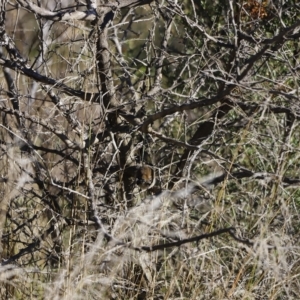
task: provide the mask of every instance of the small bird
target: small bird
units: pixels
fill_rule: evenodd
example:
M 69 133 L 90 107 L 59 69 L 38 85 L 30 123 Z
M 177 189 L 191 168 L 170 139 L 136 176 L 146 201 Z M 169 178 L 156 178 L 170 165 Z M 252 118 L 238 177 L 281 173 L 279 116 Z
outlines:
M 133 165 L 135 166 L 130 166 L 125 169 L 124 172 L 124 176 L 128 179 L 132 180 L 131 183 L 136 184 L 141 188 L 145 190 L 152 188 L 155 184 L 156 180 L 155 179 L 155 175 L 154 170 L 151 166 L 147 165 Z
M 143 188 L 149 188 L 152 184 L 153 186 L 154 176 L 154 169 L 147 165 L 143 165 L 137 169 L 136 177 L 136 181 L 139 186 Z

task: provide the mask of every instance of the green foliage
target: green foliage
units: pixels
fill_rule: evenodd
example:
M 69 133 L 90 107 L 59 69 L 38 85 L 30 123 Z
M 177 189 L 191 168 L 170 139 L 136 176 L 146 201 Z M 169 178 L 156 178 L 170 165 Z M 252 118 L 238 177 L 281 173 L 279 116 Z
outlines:
M 299 4 L 294 1 L 269 1 L 243 0 L 231 1 L 157 1 L 142 6 L 135 2 L 132 8 L 120 1 L 117 8 L 107 5 L 98 7 L 97 20 L 65 19 L 74 11 L 86 12 L 84 5 L 61 12 L 58 18 L 48 21 L 31 7 L 23 8 L 23 0 L 12 6 L 6 1 L 5 29 L 10 39 L 0 36 L 3 49 L 0 58 L 3 74 L 0 88 L 1 102 L 1 139 L 0 226 L 3 263 L 0 268 L 0 298 L 22 299 L 22 295 L 35 299 L 297 299 L 300 289 L 298 259 L 299 212 L 300 207 L 299 180 L 300 115 L 299 110 Z M 234 231 L 167 248 L 163 246 L 228 227 L 235 227 Z M 110 10 L 115 14 L 113 22 L 105 25 L 103 17 Z M 162 245 L 158 251 L 145 251 L 152 245 Z M 23 63 L 21 57 L 28 58 L 28 63 Z M 145 166 L 150 173 L 141 172 Z

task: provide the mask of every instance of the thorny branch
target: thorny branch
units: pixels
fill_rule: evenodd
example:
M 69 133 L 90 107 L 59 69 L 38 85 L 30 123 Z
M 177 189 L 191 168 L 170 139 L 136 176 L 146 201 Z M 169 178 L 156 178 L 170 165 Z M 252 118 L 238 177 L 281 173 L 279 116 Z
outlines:
M 198 236 L 193 237 L 176 241 L 174 242 L 166 243 L 150 246 L 143 246 L 135 248 L 135 250 L 150 252 L 161 250 L 173 247 L 180 247 L 181 245 L 194 242 L 199 243 L 199 241 L 213 237 L 218 236 L 225 233 L 229 233 L 231 237 L 235 239 L 237 241 L 246 245 L 250 247 L 254 244 L 248 240 L 245 240 L 240 238 L 235 235 L 235 228 L 231 227 L 228 228 L 226 228 L 222 229 Z
M 179 247 L 184 244 L 196 242 L 198 244 L 202 240 L 218 236 L 227 233 L 235 240 L 240 243 L 247 245 L 249 247 L 253 247 L 253 242 L 248 240 L 237 237 L 235 233 L 236 229 L 234 227 L 230 227 L 210 232 L 212 233 L 202 234 L 202 235 L 180 240 L 173 242 L 166 243 L 149 246 L 132 247 L 126 243 L 116 240 L 118 246 L 122 246 L 122 245 L 126 248 L 132 249 L 137 251 L 141 251 L 150 252 L 161 250 L 174 247 Z M 35 252 L 38 248 L 40 244 L 40 239 L 33 242 L 26 247 L 22 249 L 16 254 L 9 258 L 5 260 L 0 264 L 3 266 L 14 262 L 23 256 L 27 254 Z M 53 232 L 53 227 L 50 227 L 42 236 L 44 239 L 52 230 Z
M 6 81 L 1 87 L 1 120 L 0 124 L 1 164 L 0 184 L 3 189 L 17 191 L 14 197 L 4 197 L 1 229 L 3 245 L 16 235 L 24 247 L 13 254 L 6 249 L 2 265 L 10 264 L 27 255 L 42 251 L 42 242 L 51 241 L 55 223 L 59 217 L 65 222 L 63 230 L 70 236 L 70 243 L 66 248 L 63 242 L 57 256 L 63 257 L 66 252 L 77 255 L 73 242 L 80 236 L 86 245 L 98 246 L 94 239 L 101 240 L 104 252 L 112 252 L 111 244 L 130 250 L 147 253 L 180 246 L 189 243 L 191 247 L 203 240 L 225 234 L 248 247 L 253 247 L 255 242 L 238 237 L 235 227 L 224 228 L 222 224 L 243 221 L 254 231 L 261 227 L 271 228 L 268 216 L 277 214 L 283 235 L 290 235 L 293 218 L 279 218 L 290 209 L 297 217 L 297 201 L 291 205 L 294 196 L 288 192 L 300 183 L 297 172 L 299 157 L 299 129 L 300 113 L 298 104 L 299 48 L 298 44 L 300 21 L 293 17 L 283 20 L 280 15 L 275 23 L 275 11 L 267 21 L 256 18 L 239 1 L 218 2 L 219 15 L 203 10 L 202 3 L 193 0 L 189 8 L 179 2 L 142 0 L 102 1 L 89 0 L 84 4 L 62 8 L 57 4 L 56 10 L 47 9 L 28 0 L 17 0 L 15 5 L 7 1 L 1 2 L 0 39 L 1 46 L 0 65 L 3 69 Z M 158 192 L 169 190 L 171 197 L 175 196 L 174 189 L 196 182 L 179 204 L 167 208 L 164 212 L 148 209 L 137 215 L 145 220 L 148 236 L 134 244 L 134 230 L 141 225 L 130 209 L 142 207 L 143 201 L 150 201 L 149 207 L 163 198 Z M 22 37 L 18 32 L 23 14 L 38 25 L 39 35 L 21 45 Z M 251 211 L 250 215 L 235 212 L 234 193 L 240 193 L 240 188 L 246 200 L 246 211 Z M 130 218 L 125 238 L 117 234 L 123 230 L 117 221 Z M 213 204 L 211 210 L 203 211 L 197 208 L 208 198 Z M 223 228 L 202 235 L 202 224 L 209 224 L 211 228 Z M 46 228 L 38 238 L 32 238 L 35 226 Z M 12 25 L 4 18 L 12 11 L 16 20 Z M 262 204 L 258 211 L 252 198 L 260 199 Z M 28 62 L 36 52 L 40 53 L 30 67 Z M 15 215 L 24 221 L 8 223 Z M 184 238 L 176 236 L 178 227 L 183 230 Z M 260 186 L 255 193 L 244 186 Z M 151 235 L 161 241 L 151 245 Z M 187 229 L 187 225 L 194 230 L 192 235 Z M 41 214 L 32 213 L 31 206 Z M 89 246 L 82 250 L 85 255 Z M 7 2 L 11 11 L 6 11 Z M 204 173 L 203 181 L 198 180 Z

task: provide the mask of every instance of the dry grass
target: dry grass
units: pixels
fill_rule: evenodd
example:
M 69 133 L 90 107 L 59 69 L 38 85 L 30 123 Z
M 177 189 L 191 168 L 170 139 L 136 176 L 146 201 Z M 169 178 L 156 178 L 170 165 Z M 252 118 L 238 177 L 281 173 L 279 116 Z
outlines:
M 14 299 L 21 299 L 25 294 L 28 299 L 202 299 L 297 299 L 299 268 L 298 258 L 299 248 L 297 240 L 297 215 L 291 206 L 282 201 L 276 205 L 265 198 L 265 204 L 256 211 L 248 212 L 225 193 L 222 200 L 215 198 L 210 210 L 204 213 L 195 210 L 189 205 L 191 190 L 186 194 L 181 191 L 171 194 L 166 192 L 157 197 L 146 199 L 139 205 L 130 209 L 125 213 L 115 214 L 111 231 L 116 240 L 107 243 L 103 234 L 94 232 L 92 228 L 74 226 L 65 229 L 60 263 L 56 265 L 44 265 L 43 258 L 37 259 L 38 252 L 42 256 L 44 245 L 37 253 L 23 256 L 20 261 L 20 265 L 6 265 L 1 268 L 2 293 L 14 295 Z M 138 251 L 132 248 L 167 242 L 203 234 L 229 225 L 236 225 L 238 235 L 251 240 L 253 247 L 238 242 L 226 234 L 202 240 L 198 243 L 190 243 L 180 246 L 152 252 Z M 218 195 L 222 187 L 212 193 Z
M 24 76 L 10 71 L 19 95 L 20 112 L 29 113 L 19 128 L 14 114 L 3 113 L 1 121 L 0 226 L 2 238 L 0 277 L 0 299 L 138 299 L 193 299 L 246 299 L 298 299 L 300 291 L 299 234 L 299 216 L 300 202 L 299 185 L 285 182 L 284 177 L 299 179 L 299 151 L 300 147 L 298 101 L 298 59 L 291 54 L 298 46 L 283 40 L 280 49 L 258 59 L 247 76 L 238 82 L 226 101 L 221 97 L 219 103 L 182 111 L 156 119 L 149 133 L 142 132 L 125 119 L 114 125 L 108 121 L 109 112 L 102 103 L 91 103 L 65 94 L 54 87 L 43 87 Z M 131 112 L 138 106 L 143 105 L 138 122 L 151 115 L 168 109 L 214 97 L 222 86 L 234 85 L 236 76 L 235 61 L 249 62 L 258 52 L 259 45 L 248 39 L 242 40 L 240 53 L 231 54 L 231 48 L 218 45 L 208 38 L 214 34 L 222 42 L 233 43 L 232 38 L 236 34 L 227 13 L 212 27 L 207 28 L 207 40 L 203 40 L 203 32 L 191 20 L 200 7 L 194 4 L 181 9 L 172 6 L 139 8 L 132 10 L 137 21 L 132 28 L 130 13 L 116 14 L 115 24 L 125 17 L 125 25 L 111 28 L 109 37 L 114 85 L 121 104 Z M 94 35 L 89 36 L 90 24 L 66 23 L 52 26 L 41 66 L 33 68 L 75 89 L 98 93 L 99 80 L 96 65 Z M 16 9 L 7 13 L 7 32 L 14 37 L 21 54 L 33 62 L 41 45 L 36 31 L 25 29 L 37 25 L 37 20 Z M 141 190 L 132 177 L 132 192 L 129 199 L 124 187 L 124 166 L 120 162 L 120 148 L 128 142 L 127 159 L 139 159 L 138 165 L 153 163 L 157 182 L 156 187 L 161 193 L 153 195 L 152 190 Z M 184 244 L 148 252 L 141 247 L 173 242 L 213 232 L 233 226 L 239 241 L 226 233 Z M 94 185 L 96 213 L 112 239 L 108 240 L 103 229 L 98 231 L 90 215 L 91 205 L 88 199 L 89 185 L 83 155 L 88 155 L 90 176 Z M 62 132 L 72 141 L 81 143 L 85 132 L 99 134 L 100 142 L 91 145 L 80 149 L 69 148 L 59 136 Z M 7 87 L 1 72 L 0 81 L 1 108 L 11 108 L 13 103 L 7 95 Z M 243 30 L 248 30 L 253 16 L 244 8 L 247 18 L 241 13 Z M 264 30 L 258 29 L 252 40 L 263 39 L 274 33 Z M 176 169 L 191 145 L 199 146 L 188 154 L 182 168 Z M 59 103 L 51 102 L 47 88 L 60 97 Z M 151 96 L 157 78 L 161 79 L 159 93 Z M 253 171 L 253 176 L 232 176 L 244 170 Z M 70 117 L 79 124 L 82 135 L 77 135 Z M 172 32 L 167 47 L 163 46 L 163 35 Z M 166 21 L 171 18 L 174 26 L 169 30 Z M 28 99 L 35 83 L 34 99 Z M 208 182 L 223 176 L 215 185 Z M 26 42 L 22 43 L 23 32 L 27 32 Z M 188 35 L 187 25 L 195 36 Z M 118 42 L 121 46 L 123 53 L 117 51 Z M 132 84 L 128 86 L 128 73 Z M 163 67 L 156 63 L 161 59 Z M 164 33 L 159 29 L 164 24 Z M 60 183 L 54 185 L 52 179 Z

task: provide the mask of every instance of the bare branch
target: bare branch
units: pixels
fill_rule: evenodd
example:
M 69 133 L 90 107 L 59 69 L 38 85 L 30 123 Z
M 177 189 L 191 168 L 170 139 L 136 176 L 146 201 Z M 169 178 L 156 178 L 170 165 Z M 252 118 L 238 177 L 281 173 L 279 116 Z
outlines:
M 84 11 L 79 11 L 72 8 L 64 8 L 57 12 L 53 12 L 47 9 L 40 7 L 28 0 L 17 0 L 18 3 L 25 9 L 46 19 L 54 21 L 70 21 L 74 20 L 83 21 L 91 21 L 95 20 L 97 15 L 96 10 L 96 3 L 90 4 L 88 10 Z M 105 4 L 100 5 L 100 7 L 110 8 L 114 9 L 119 8 L 130 8 L 139 6 L 151 3 L 154 0 L 126 0 L 121 2 L 117 1 L 111 1 Z
M 200 240 L 207 239 L 213 237 L 218 236 L 225 233 L 229 233 L 235 240 L 248 246 L 253 246 L 253 243 L 248 240 L 244 240 L 239 238 L 234 234 L 235 230 L 235 228 L 231 227 L 227 228 L 226 228 L 215 231 L 210 233 L 181 240 L 173 242 L 160 244 L 151 246 L 144 246 L 137 248 L 133 248 L 136 250 L 150 252 L 161 250 L 174 247 L 179 247 L 184 244 L 196 242 L 198 244 Z

